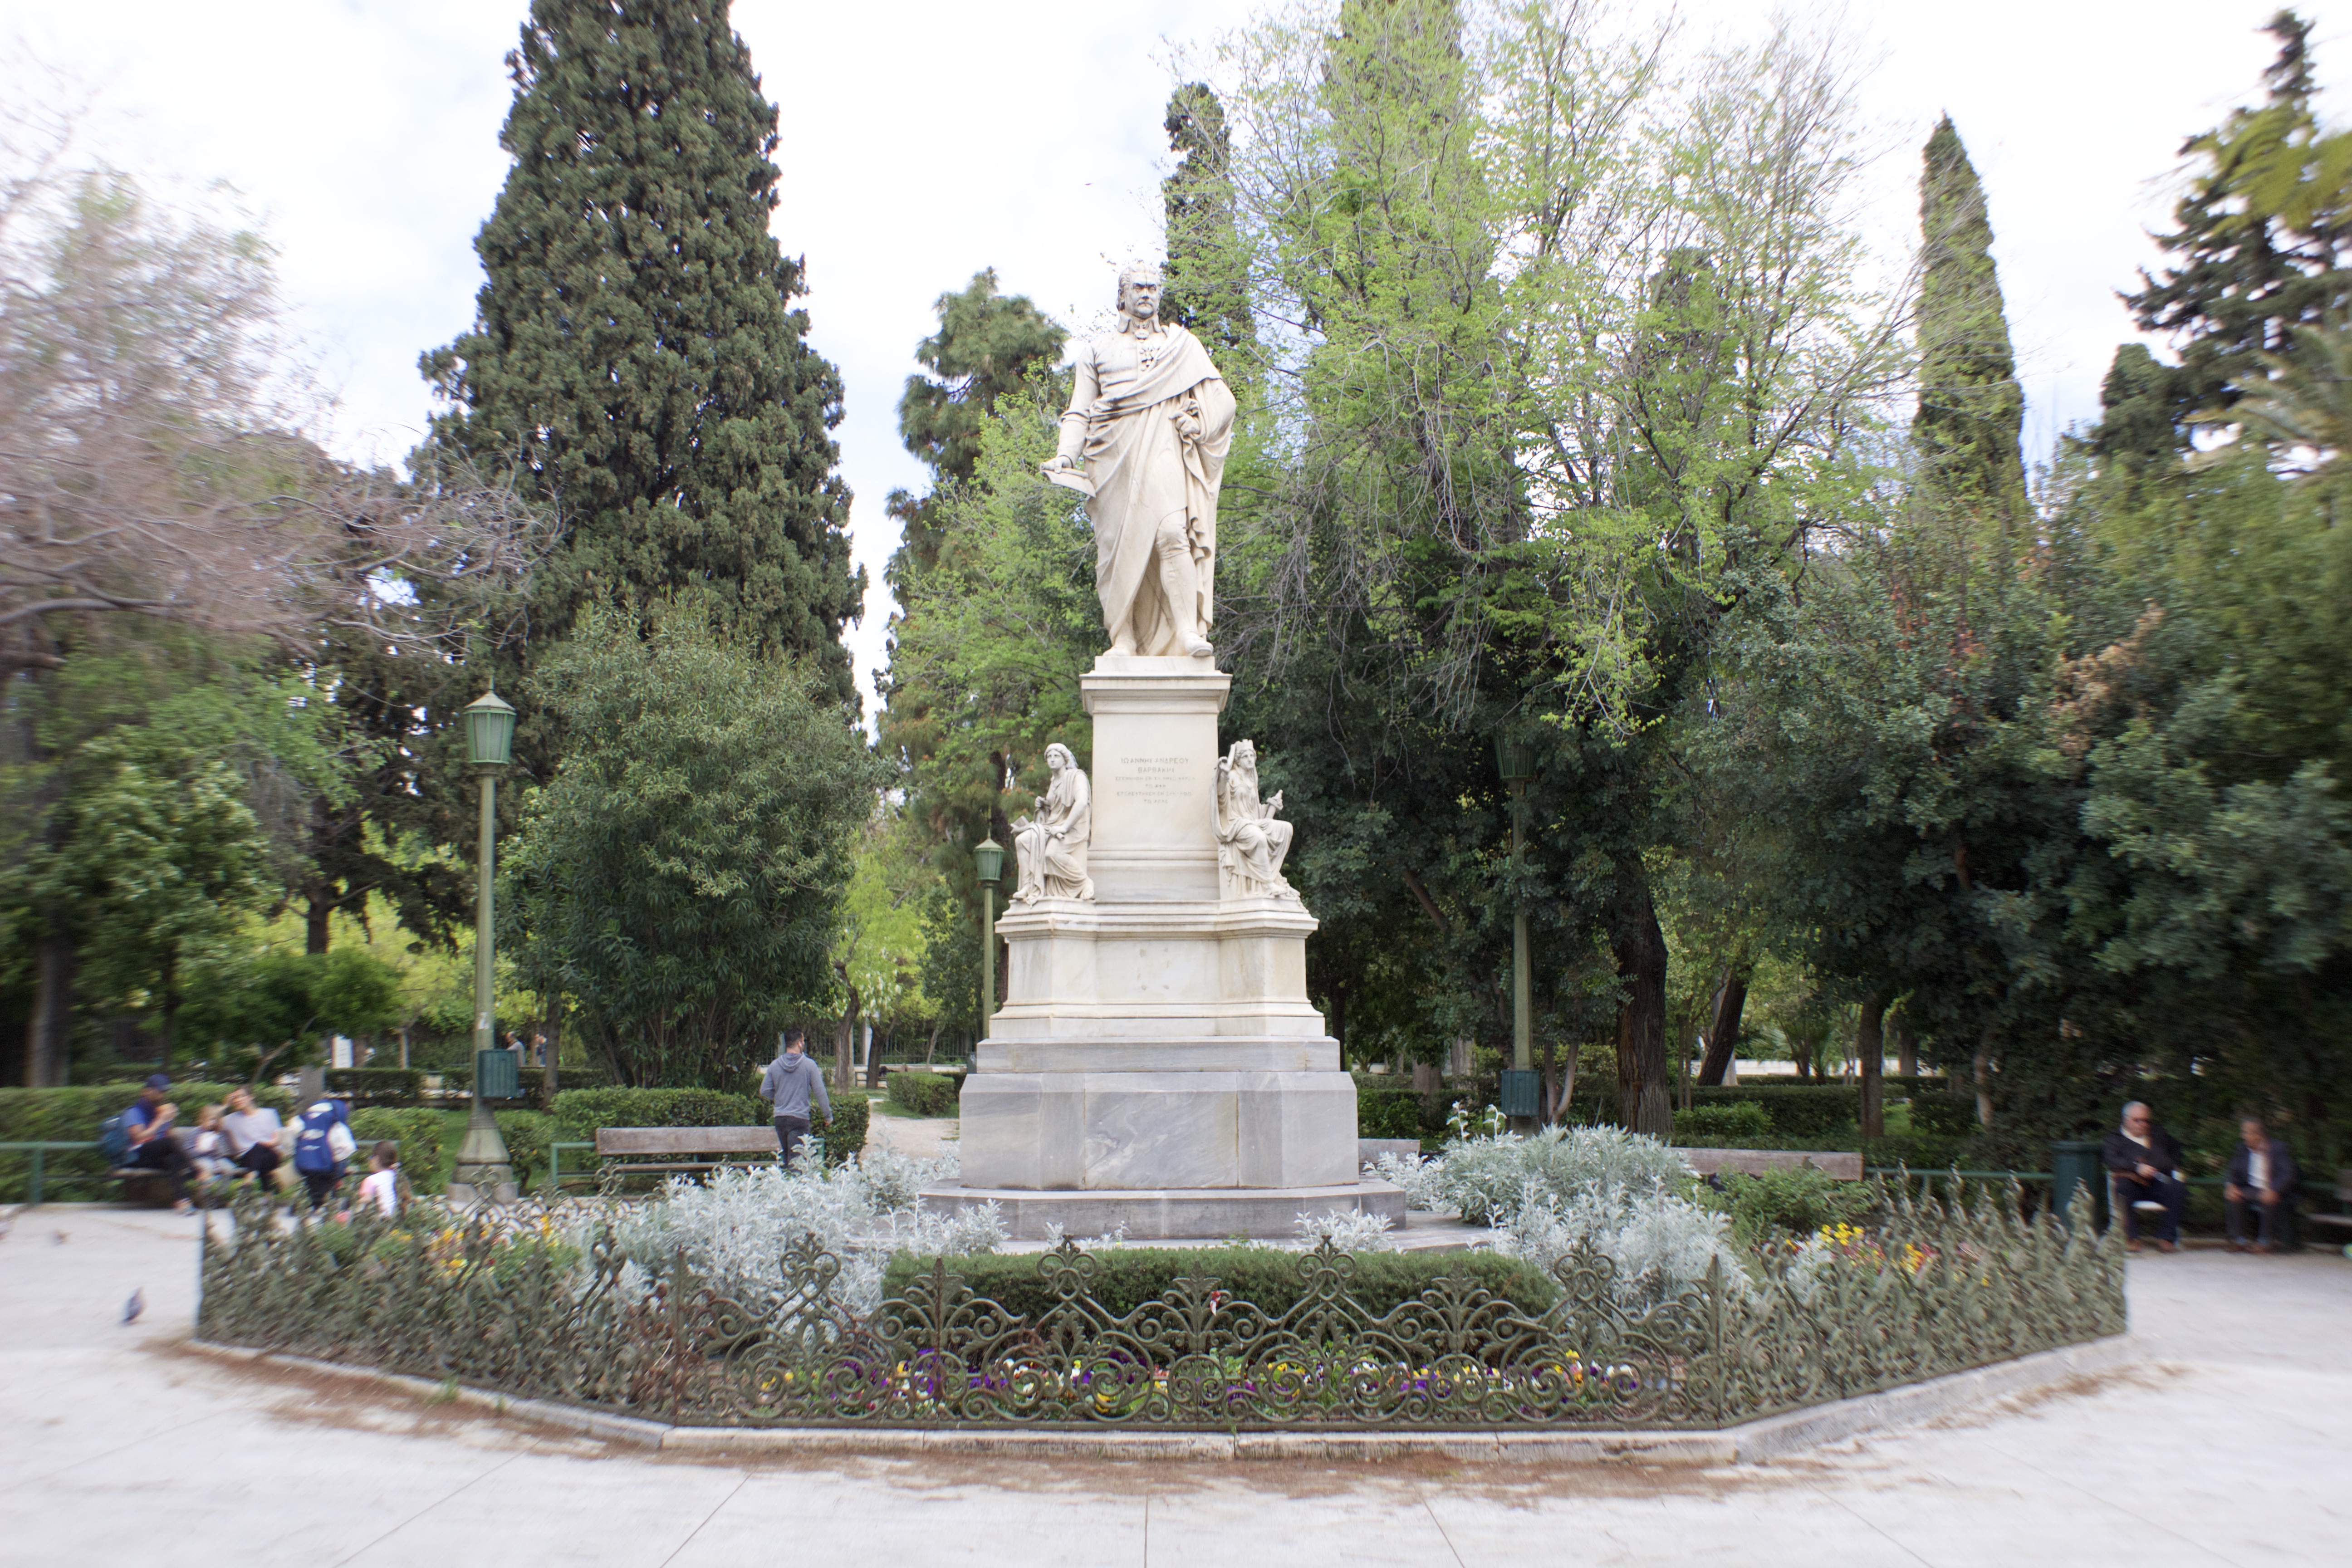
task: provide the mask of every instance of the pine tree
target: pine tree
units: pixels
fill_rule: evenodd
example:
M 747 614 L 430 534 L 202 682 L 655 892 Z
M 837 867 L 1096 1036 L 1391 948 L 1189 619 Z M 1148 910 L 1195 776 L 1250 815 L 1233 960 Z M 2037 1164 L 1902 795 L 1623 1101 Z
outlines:
M 2174 210 L 2178 229 L 2158 241 L 2176 260 L 2159 275 L 2142 274 L 2143 288 L 2125 300 L 2145 330 L 2173 335 L 2181 361 L 2168 378 L 2171 418 L 2183 431 L 2193 415 L 2226 408 L 2268 372 L 2263 354 L 2292 355 L 2295 328 L 2321 324 L 2352 291 L 2352 272 L 2339 264 L 2352 234 L 2340 203 L 2301 211 L 2271 188 L 2283 165 L 2292 179 L 2320 143 L 2307 22 L 2284 9 L 2265 27 L 2279 42 L 2278 56 L 2264 75 L 2266 100 L 2259 109 L 2237 109 L 2219 130 L 2188 141 L 2181 151 L 2202 164 Z
M 2002 532 L 2021 525 L 2027 514 L 2021 444 L 2023 407 L 1997 272 L 1990 252 L 1992 235 L 1982 188 L 1949 116 L 1944 117 L 1925 146 L 1920 192 L 1925 269 L 1919 303 L 1920 391 L 1913 433 L 1925 462 L 1925 486 L 1933 504 L 1956 510 Z
M 804 654 L 827 671 L 843 701 L 856 696 L 841 631 L 863 599 L 846 530 L 850 494 L 835 470 L 842 395 L 837 371 L 807 346 L 802 262 L 783 256 L 768 228 L 775 206 L 777 119 L 720 0 L 536 0 L 509 64 L 517 92 L 500 142 L 517 161 L 477 246 L 487 273 L 472 331 L 423 359 L 425 374 L 455 408 L 436 420 L 431 440 L 477 460 L 517 468 L 562 512 L 566 532 L 535 588 L 526 659 L 567 631 L 585 605 L 608 597 L 645 605 L 684 589 L 707 592 L 720 632 L 750 652 Z
M 889 510 L 904 526 L 905 539 L 887 572 L 901 607 L 893 624 L 890 667 L 879 681 L 886 704 L 877 721 L 881 751 L 919 773 L 948 739 L 939 713 L 944 696 L 929 666 L 902 652 L 949 538 L 948 509 L 953 490 L 974 480 L 981 458 L 982 434 L 1000 397 L 1021 391 L 1034 373 L 1055 363 L 1068 333 L 1024 296 L 1003 296 L 993 268 L 977 273 L 963 290 L 937 298 L 938 330 L 917 345 L 916 357 L 931 374 L 908 377 L 899 406 L 901 435 L 907 449 L 930 468 L 934 482 L 925 496 L 894 491 Z M 926 817 L 937 837 L 940 824 L 950 820 L 957 848 L 990 831 L 1010 843 L 1010 828 L 994 811 L 992 786 L 1017 760 L 997 752 L 985 771 L 958 781 L 956 805 L 942 817 L 939 800 L 928 801 Z M 939 780 L 916 777 L 911 787 L 939 794 Z M 982 824 L 977 833 L 964 834 L 974 818 Z
M 908 571 L 926 571 L 937 562 L 940 542 L 933 501 L 940 488 L 971 479 L 979 458 L 981 432 L 998 397 L 1021 388 L 1033 370 L 1056 362 L 1068 334 L 1024 296 L 1000 296 L 996 273 L 990 268 L 976 274 L 961 293 L 942 293 L 935 302 L 940 330 L 919 343 L 915 356 L 931 374 L 908 376 L 898 407 L 903 445 L 933 471 L 933 494 L 919 498 L 904 490 L 892 492 L 887 509 L 904 527 L 904 544 L 888 571 L 895 584 Z

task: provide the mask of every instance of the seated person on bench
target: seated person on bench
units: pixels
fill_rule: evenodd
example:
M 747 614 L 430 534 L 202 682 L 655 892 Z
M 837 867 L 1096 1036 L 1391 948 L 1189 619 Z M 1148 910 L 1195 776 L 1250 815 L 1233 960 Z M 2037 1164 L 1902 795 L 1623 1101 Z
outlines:
M 2149 1108 L 2137 1101 L 2125 1106 L 2120 1130 L 2108 1135 L 2103 1146 L 2103 1161 L 2111 1175 L 2114 1205 L 2122 1216 L 2129 1252 L 2141 1251 L 2137 1205 L 2149 1202 L 2160 1207 L 2157 1246 L 2161 1252 L 2176 1252 L 2188 1194 L 2179 1170 L 2182 1152 L 2175 1138 L 2154 1123 Z
M 2250 1250 L 2266 1254 L 2277 1246 L 2279 1222 L 2294 1209 L 2300 1178 L 2291 1152 L 2284 1142 L 2270 1138 L 2261 1120 L 2250 1117 L 2242 1122 L 2242 1142 L 2230 1159 L 2224 1189 L 2228 1247 L 2231 1252 L 2246 1251 L 2247 1219 L 2258 1216 L 2258 1237 Z
M 129 1149 L 124 1163 L 128 1166 L 159 1170 L 169 1175 L 174 1208 L 184 1213 L 191 1209 L 187 1183 L 195 1166 L 173 1132 L 178 1109 L 164 1099 L 171 1079 L 159 1072 L 148 1078 L 135 1102 L 124 1112 L 130 1122 Z

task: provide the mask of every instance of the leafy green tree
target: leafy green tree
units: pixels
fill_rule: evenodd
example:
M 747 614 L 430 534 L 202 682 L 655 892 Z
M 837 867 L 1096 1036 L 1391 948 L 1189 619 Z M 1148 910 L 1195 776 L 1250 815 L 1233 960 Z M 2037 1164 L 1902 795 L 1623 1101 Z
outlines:
M 833 962 L 845 1002 L 836 1074 L 847 1084 L 849 1038 L 862 1023 L 878 1033 L 868 1063 L 867 1085 L 880 1087 L 882 1038 L 927 1026 L 938 1011 L 923 989 L 923 964 L 929 942 L 923 918 L 926 898 L 941 881 L 928 861 L 902 810 L 884 803 L 861 836 L 855 870 L 843 903 L 841 925 L 835 935 Z
M 1328 33 L 1270 26 L 1249 35 L 1223 101 L 1234 124 L 1234 195 L 1262 311 L 1305 329 L 1269 334 L 1268 396 L 1295 441 L 1228 466 L 1233 541 L 1221 542 L 1219 644 L 1238 674 L 1233 724 L 1255 737 L 1300 828 L 1293 861 L 1325 926 L 1310 952 L 1310 980 L 1325 998 L 1398 985 L 1380 1011 L 1421 1016 L 1421 1055 L 1456 1034 L 1506 1039 L 1511 905 L 1525 903 L 1538 931 L 1539 1033 L 1566 1047 L 1613 1038 L 1622 1117 L 1649 1131 L 1667 1126 L 1667 945 L 1651 879 L 1654 860 L 1692 829 L 1672 721 L 1706 690 L 1716 629 L 1749 575 L 1802 570 L 1807 542 L 1856 521 L 1870 479 L 1863 437 L 1898 369 L 1895 306 L 1859 283 L 1857 242 L 1833 217 L 1858 166 L 1849 92 L 1827 52 L 1782 33 L 1756 49 L 1716 51 L 1675 80 L 1654 51 L 1605 44 L 1573 7 L 1533 5 L 1480 28 L 1430 3 L 1340 6 Z M 1501 730 L 1532 742 L 1540 763 L 1526 865 L 1514 873 L 1491 738 Z M 1392 921 L 1401 903 L 1427 921 L 1422 963 L 1374 963 L 1378 939 L 1342 940 L 1347 921 Z
M 877 729 L 882 753 L 905 773 L 909 823 L 946 889 L 923 900 L 937 942 L 928 943 L 926 994 L 940 999 L 976 995 L 979 901 L 969 850 L 986 835 L 1009 845 L 1011 833 L 997 799 L 1008 778 L 1042 771 L 1043 748 L 1075 722 L 1076 678 L 1091 651 L 1092 539 L 1072 498 L 1040 480 L 1034 466 L 1053 452 L 1052 411 L 1063 390 L 1050 373 L 1067 334 L 1024 297 L 999 295 L 993 270 L 977 274 L 964 291 L 938 299 L 939 329 L 916 352 L 930 374 L 909 378 L 900 405 L 901 437 L 934 475 L 926 496 L 894 493 L 890 507 L 907 531 L 888 574 L 898 601 Z M 951 1027 L 968 1027 L 950 1002 Z M 959 936 L 954 909 L 970 930 Z
M 820 664 L 751 651 L 727 638 L 700 605 L 667 605 L 648 630 L 631 614 L 592 608 L 574 638 L 542 665 L 537 693 L 561 723 L 564 754 L 554 778 L 527 799 L 523 827 L 507 858 L 513 887 L 501 910 L 516 938 L 520 973 L 537 989 L 561 988 L 571 999 L 583 1039 L 626 1083 L 711 1083 L 761 1052 L 784 1023 L 834 1010 L 832 950 L 858 839 L 884 774 Z
M 257 1084 L 275 1068 L 315 1060 L 327 1037 L 372 1033 L 396 1021 L 402 1012 L 397 972 L 374 955 L 353 947 L 320 953 L 298 953 L 271 950 L 230 953 L 197 968 L 192 975 L 185 1016 L 187 1047 L 212 1051 L 215 1063 L 241 1058 L 247 1078 Z
M 0 772 L 0 792 L 13 805 L 0 819 L 0 918 L 11 938 L 40 954 L 65 954 L 51 985 L 68 1018 L 135 1014 L 155 1016 L 168 1042 L 173 1034 L 184 960 L 269 904 L 304 874 L 299 802 L 341 794 L 345 771 L 335 731 L 301 679 L 263 674 L 209 638 L 180 629 L 118 627 L 85 632 L 77 647 L 38 682 L 16 681 L 5 700 L 8 719 L 28 743 Z M 36 1017 L 26 1074 L 40 1082 L 62 1081 L 67 1034 Z
M 1163 317 L 1200 336 L 1237 395 L 1255 382 L 1259 352 L 1245 273 L 1236 273 L 1235 264 L 1246 258 L 1236 228 L 1232 178 L 1232 138 L 1221 100 L 1205 82 L 1181 85 L 1170 97 L 1163 121 L 1171 150 L 1181 155 L 1177 168 L 1162 181 L 1165 239 Z
M 782 255 L 768 226 L 777 205 L 776 117 L 722 0 L 535 0 L 509 62 L 516 94 L 500 141 L 516 163 L 477 244 L 486 273 L 472 329 L 421 363 L 448 409 L 432 427 L 434 446 L 517 478 L 562 515 L 563 536 L 534 582 L 528 630 L 500 661 L 511 689 L 591 605 L 606 599 L 647 609 L 676 590 L 706 593 L 719 631 L 756 652 L 796 655 L 822 672 L 842 701 L 855 699 L 841 627 L 858 613 L 863 589 L 846 531 L 850 495 L 835 470 L 842 393 L 836 371 L 807 346 L 802 264 Z M 538 766 L 546 761 L 539 725 L 528 716 L 519 743 Z

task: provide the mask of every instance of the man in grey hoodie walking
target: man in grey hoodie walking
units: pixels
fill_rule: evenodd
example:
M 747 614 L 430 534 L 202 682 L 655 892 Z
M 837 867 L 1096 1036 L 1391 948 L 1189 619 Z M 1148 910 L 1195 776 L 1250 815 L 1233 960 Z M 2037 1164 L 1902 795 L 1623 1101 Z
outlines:
M 810 1130 L 810 1102 L 813 1098 L 829 1125 L 831 1110 L 822 1070 L 805 1055 L 803 1032 L 796 1026 L 784 1031 L 781 1055 L 766 1068 L 758 1094 L 772 1105 L 775 1130 L 785 1167 L 793 1165 Z

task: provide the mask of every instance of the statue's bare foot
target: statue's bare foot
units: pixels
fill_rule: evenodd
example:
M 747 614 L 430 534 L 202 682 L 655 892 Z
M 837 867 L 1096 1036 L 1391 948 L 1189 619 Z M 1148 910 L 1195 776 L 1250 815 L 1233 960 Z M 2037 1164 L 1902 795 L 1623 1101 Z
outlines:
M 1115 641 L 1108 650 L 1109 655 L 1115 657 L 1134 657 L 1137 651 L 1131 640 Z
M 1193 637 L 1185 639 L 1184 646 L 1187 654 L 1196 658 L 1213 658 L 1214 650 L 1213 645 L 1204 638 Z

